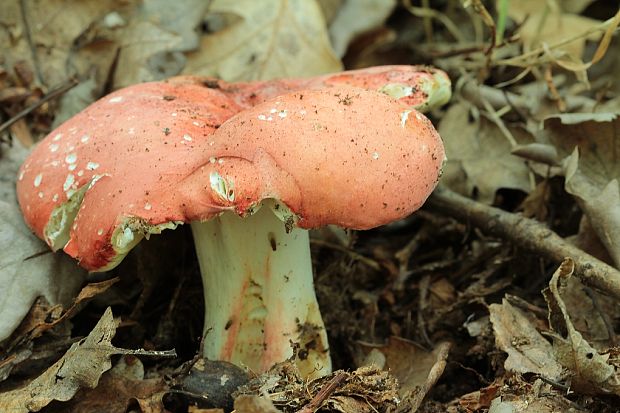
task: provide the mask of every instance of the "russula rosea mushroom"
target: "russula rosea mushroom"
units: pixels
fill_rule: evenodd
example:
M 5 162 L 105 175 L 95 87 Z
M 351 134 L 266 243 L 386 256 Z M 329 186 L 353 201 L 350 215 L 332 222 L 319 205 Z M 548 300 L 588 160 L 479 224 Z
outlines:
M 62 248 L 92 272 L 112 268 L 143 238 L 191 221 L 205 288 L 205 357 L 228 360 L 260 372 L 294 354 L 290 343 L 298 343 L 297 365 L 306 377 L 328 373 L 330 364 L 326 337 L 312 285 L 312 271 L 306 229 L 328 224 L 358 229 L 371 228 L 401 218 L 419 207 L 434 188 L 444 157 L 441 140 L 427 119 L 399 101 L 376 91 L 339 87 L 284 95 L 242 111 L 234 101 L 213 99 L 227 94 L 185 81 L 135 85 L 106 96 L 57 128 L 37 146 L 18 172 L 18 196 L 27 224 L 54 249 Z

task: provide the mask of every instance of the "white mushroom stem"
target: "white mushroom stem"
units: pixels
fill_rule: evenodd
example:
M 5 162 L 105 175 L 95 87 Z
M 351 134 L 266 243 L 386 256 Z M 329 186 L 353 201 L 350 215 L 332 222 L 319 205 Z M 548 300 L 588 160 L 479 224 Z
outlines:
M 295 361 L 303 376 L 311 378 L 327 374 L 332 370 L 325 330 L 314 291 L 308 231 L 294 227 L 287 232 L 284 223 L 265 205 L 252 215 L 242 219 L 233 213 L 225 213 L 204 223 L 191 223 L 203 280 L 205 301 L 204 346 L 204 356 L 209 359 L 229 361 L 257 372 L 264 372 L 276 363 L 290 358 L 294 353 L 293 346 L 297 346 Z

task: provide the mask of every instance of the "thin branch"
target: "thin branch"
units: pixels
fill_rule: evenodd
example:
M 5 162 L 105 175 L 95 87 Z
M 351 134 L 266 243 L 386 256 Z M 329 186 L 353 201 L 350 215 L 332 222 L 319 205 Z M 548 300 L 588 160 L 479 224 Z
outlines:
M 426 204 L 429 208 L 472 224 L 488 234 L 506 239 L 519 247 L 541 255 L 552 261 L 560 263 L 568 256 L 575 261 L 575 273 L 583 283 L 614 297 L 620 298 L 620 271 L 592 256 L 571 244 L 541 223 L 535 220 L 527 218 L 476 202 L 443 187 L 438 187 L 431 196 Z
M 312 399 L 312 400 L 296 413 L 313 413 L 320 408 L 323 403 L 338 387 L 348 376 L 343 370 L 334 376 Z
M 22 118 L 26 116 L 39 107 L 45 103 L 65 93 L 69 90 L 76 86 L 79 82 L 75 79 L 70 79 L 68 82 L 55 89 L 51 91 L 46 95 L 38 101 L 29 106 L 18 113 L 2 124 L 0 126 L 0 133 L 1 133 Z

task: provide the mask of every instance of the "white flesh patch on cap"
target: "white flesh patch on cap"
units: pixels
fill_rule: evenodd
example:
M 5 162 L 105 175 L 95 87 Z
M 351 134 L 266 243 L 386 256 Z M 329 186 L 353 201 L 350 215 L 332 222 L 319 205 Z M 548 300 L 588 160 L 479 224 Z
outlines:
M 63 248 L 69 240 L 70 236 L 70 231 L 82 203 L 85 193 L 94 186 L 97 181 L 107 175 L 95 175 L 88 184 L 86 184 L 74 191 L 67 192 L 68 200 L 58 206 L 53 210 L 47 223 L 44 229 L 44 236 L 46 241 L 54 251 Z M 58 194 L 54 194 L 53 201 L 57 202 L 58 198 Z
M 217 172 L 215 171 L 210 173 L 210 185 L 212 189 L 217 195 L 217 196 L 225 201 L 233 202 L 235 198 L 234 185 L 233 181 L 228 181 Z
M 163 230 L 170 229 L 174 230 L 178 225 L 182 225 L 183 221 L 171 221 L 156 225 L 151 225 L 142 219 L 137 217 L 126 217 L 122 223 L 115 228 L 110 240 L 110 242 L 116 254 L 107 265 L 95 271 L 107 271 L 117 266 L 122 261 L 129 251 L 135 247 L 143 238 L 149 239 L 150 235 L 155 234 L 160 234 Z M 99 229 L 96 234 L 100 235 L 104 233 L 103 229 Z
M 398 83 L 390 83 L 381 87 L 378 91 L 387 95 L 395 99 L 399 99 L 405 97 L 411 96 L 414 92 L 414 88 L 409 85 Z
M 441 73 L 436 73 L 430 78 L 426 78 L 419 86 L 427 97 L 425 101 L 414 107 L 423 113 L 443 105 L 449 101 L 451 97 L 451 84 L 449 79 Z
M 406 110 L 402 112 L 401 112 L 400 116 L 401 120 L 401 127 L 404 128 L 408 119 L 409 114 L 413 111 L 410 110 Z
M 54 251 L 61 249 L 66 245 L 70 237 L 70 231 L 83 199 L 84 195 L 88 189 L 88 185 L 83 185 L 80 189 L 75 192 L 68 200 L 55 208 L 52 212 L 49 220 L 44 229 L 44 236 L 47 242 Z

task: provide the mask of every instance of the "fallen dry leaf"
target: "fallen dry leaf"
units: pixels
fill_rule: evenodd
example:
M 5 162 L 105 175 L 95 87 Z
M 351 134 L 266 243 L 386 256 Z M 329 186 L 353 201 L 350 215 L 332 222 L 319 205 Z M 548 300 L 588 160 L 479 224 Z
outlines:
M 323 16 L 315 0 L 267 0 L 259 2 L 252 0 L 241 0 L 233 2 L 222 0 L 214 0 L 209 9 L 209 14 L 225 20 L 225 27 L 203 37 L 199 51 L 188 54 L 187 65 L 183 73 L 215 76 L 230 81 L 266 79 L 282 77 L 304 77 L 342 70 L 342 66 L 331 49 Z
M 280 409 L 279 411 L 268 398 L 258 396 L 254 395 L 241 395 L 236 398 L 234 406 L 237 413 L 280 413 Z
M 0 35 L 0 49 L 11 53 L 3 53 L 4 63 L 11 68 L 16 62 L 25 61 L 32 68 L 41 82 L 49 87 L 65 82 L 75 68 L 83 66 L 95 71 L 102 67 L 108 67 L 114 58 L 113 54 L 109 55 L 103 51 L 109 44 L 105 42 L 106 38 L 102 33 L 95 37 L 92 31 L 96 31 L 99 23 L 104 20 L 107 14 L 115 9 L 117 14 L 130 8 L 134 1 L 116 0 L 89 0 L 77 2 L 71 7 L 71 13 L 67 12 L 67 3 L 63 0 L 50 0 L 42 2 L 22 2 L 13 0 L 0 2 L 0 26 L 7 28 Z M 98 54 L 82 53 L 83 49 L 88 49 L 92 46 L 96 48 Z M 104 82 L 107 72 L 102 74 Z M 32 48 L 29 43 L 29 37 L 32 43 Z M 105 61 L 100 60 L 105 56 Z
M 142 350 L 129 350 L 117 348 L 110 343 L 116 331 L 117 324 L 109 307 L 87 337 L 72 345 L 64 356 L 26 386 L 0 394 L 0 410 L 15 413 L 26 413 L 40 410 L 54 400 L 67 401 L 73 398 L 80 388 L 94 388 L 98 385 L 101 375 L 111 367 L 110 356 L 118 354 L 169 355 L 165 352 L 149 352 Z
M 501 304 L 493 304 L 489 306 L 490 319 L 492 323 L 497 347 L 508 354 L 504 367 L 509 371 L 520 373 L 535 373 L 549 379 L 558 381 L 562 375 L 562 367 L 556 360 L 552 345 L 540 334 L 527 316 L 519 309 L 511 305 L 507 300 L 503 299 Z
M 533 385 L 523 383 L 523 386 L 516 391 L 512 390 L 508 390 L 499 397 L 492 400 L 489 408 L 488 413 L 550 413 L 565 412 L 584 413 L 587 411 L 576 408 L 575 403 L 573 403 L 562 395 L 554 392 L 552 386 L 544 383 L 540 380 L 536 380 Z
M 368 31 L 376 28 L 382 25 L 392 12 L 396 5 L 396 0 L 349 0 L 344 2 L 338 10 L 330 23 L 329 32 L 330 37 L 333 48 L 336 55 L 341 58 L 344 56 L 350 43 L 358 36 Z
M 551 6 L 551 2 L 542 2 L 538 0 L 522 0 L 508 2 L 508 14 L 511 18 L 519 23 L 523 23 L 518 31 L 527 49 L 532 49 L 539 46 L 543 43 L 550 45 L 573 37 L 577 34 L 585 32 L 601 23 L 597 20 L 566 12 L 561 8 L 562 2 L 553 3 L 555 7 Z M 582 57 L 587 37 L 584 36 L 566 45 L 562 46 L 561 50 L 573 57 L 578 59 Z M 598 35 L 590 36 L 589 40 L 596 40 L 601 36 L 600 32 Z
M 74 399 L 50 411 L 50 413 L 60 412 L 85 413 L 97 412 L 116 413 L 125 413 L 128 409 L 130 404 L 136 402 L 141 408 L 143 413 L 148 413 L 150 408 L 150 413 L 162 413 L 166 412 L 162 401 L 162 397 L 168 388 L 162 377 L 157 378 L 145 379 L 142 364 L 132 356 L 127 356 L 122 358 L 112 369 L 104 373 L 95 389 L 87 389 L 79 392 Z M 142 367 L 142 371 L 137 373 L 127 368 L 129 363 L 134 366 Z M 142 409 L 142 405 L 147 406 L 147 409 Z
M 547 118 L 544 123 L 544 137 L 556 147 L 561 157 L 569 156 L 564 163 L 565 179 L 565 189 L 574 196 L 589 220 L 592 227 L 616 264 L 620 266 L 620 142 L 617 138 L 620 128 L 620 117 L 612 113 L 598 113 L 594 114 L 574 114 L 558 115 Z
M 131 22 L 123 32 L 119 40 L 120 48 L 117 65 L 114 75 L 114 87 L 119 88 L 146 81 L 160 80 L 177 74 L 182 70 L 185 60 L 182 54 L 173 52 L 179 49 L 182 39 L 178 34 L 166 31 L 152 22 L 136 19 Z
M 0 342 L 10 336 L 28 312 L 37 297 L 44 296 L 51 305 L 62 304 L 66 309 L 84 281 L 87 272 L 81 269 L 68 257 L 61 253 L 56 254 L 51 252 L 45 243 L 32 234 L 23 221 L 19 207 L 0 200 L 0 292 Z
M 553 345 L 556 358 L 571 375 L 571 387 L 573 391 L 589 394 L 612 394 L 620 395 L 620 376 L 617 371 L 619 366 L 610 363 L 609 354 L 600 353 L 588 343 L 573 325 L 562 297 L 562 291 L 565 287 L 568 278 L 572 276 L 574 265 L 572 259 L 566 259 L 554 273 L 548 287 L 543 292 L 549 308 L 549 321 L 553 332 L 549 334 L 553 341 Z
M 372 347 L 365 360 L 366 363 L 383 364 L 385 369 L 390 371 L 398 381 L 399 385 L 398 395 L 401 400 L 396 410 L 398 412 L 415 412 L 420 406 L 426 395 L 441 376 L 444 370 L 451 345 L 447 342 L 439 343 L 431 352 L 423 350 L 413 342 L 397 337 L 390 337 L 387 345 L 380 347 Z
M 511 154 L 512 145 L 494 123 L 482 116 L 477 119 L 470 118 L 469 110 L 470 106 L 462 102 L 457 104 L 453 104 L 447 111 L 439 124 L 438 130 L 444 141 L 448 160 L 444 168 L 442 182 L 454 190 L 467 196 L 475 196 L 479 201 L 487 203 L 493 202 L 497 190 L 501 188 L 518 189 L 528 193 L 531 189 L 529 178 L 529 171 L 524 161 Z M 523 130 L 511 127 L 512 135 L 519 144 L 530 143 L 534 139 Z

